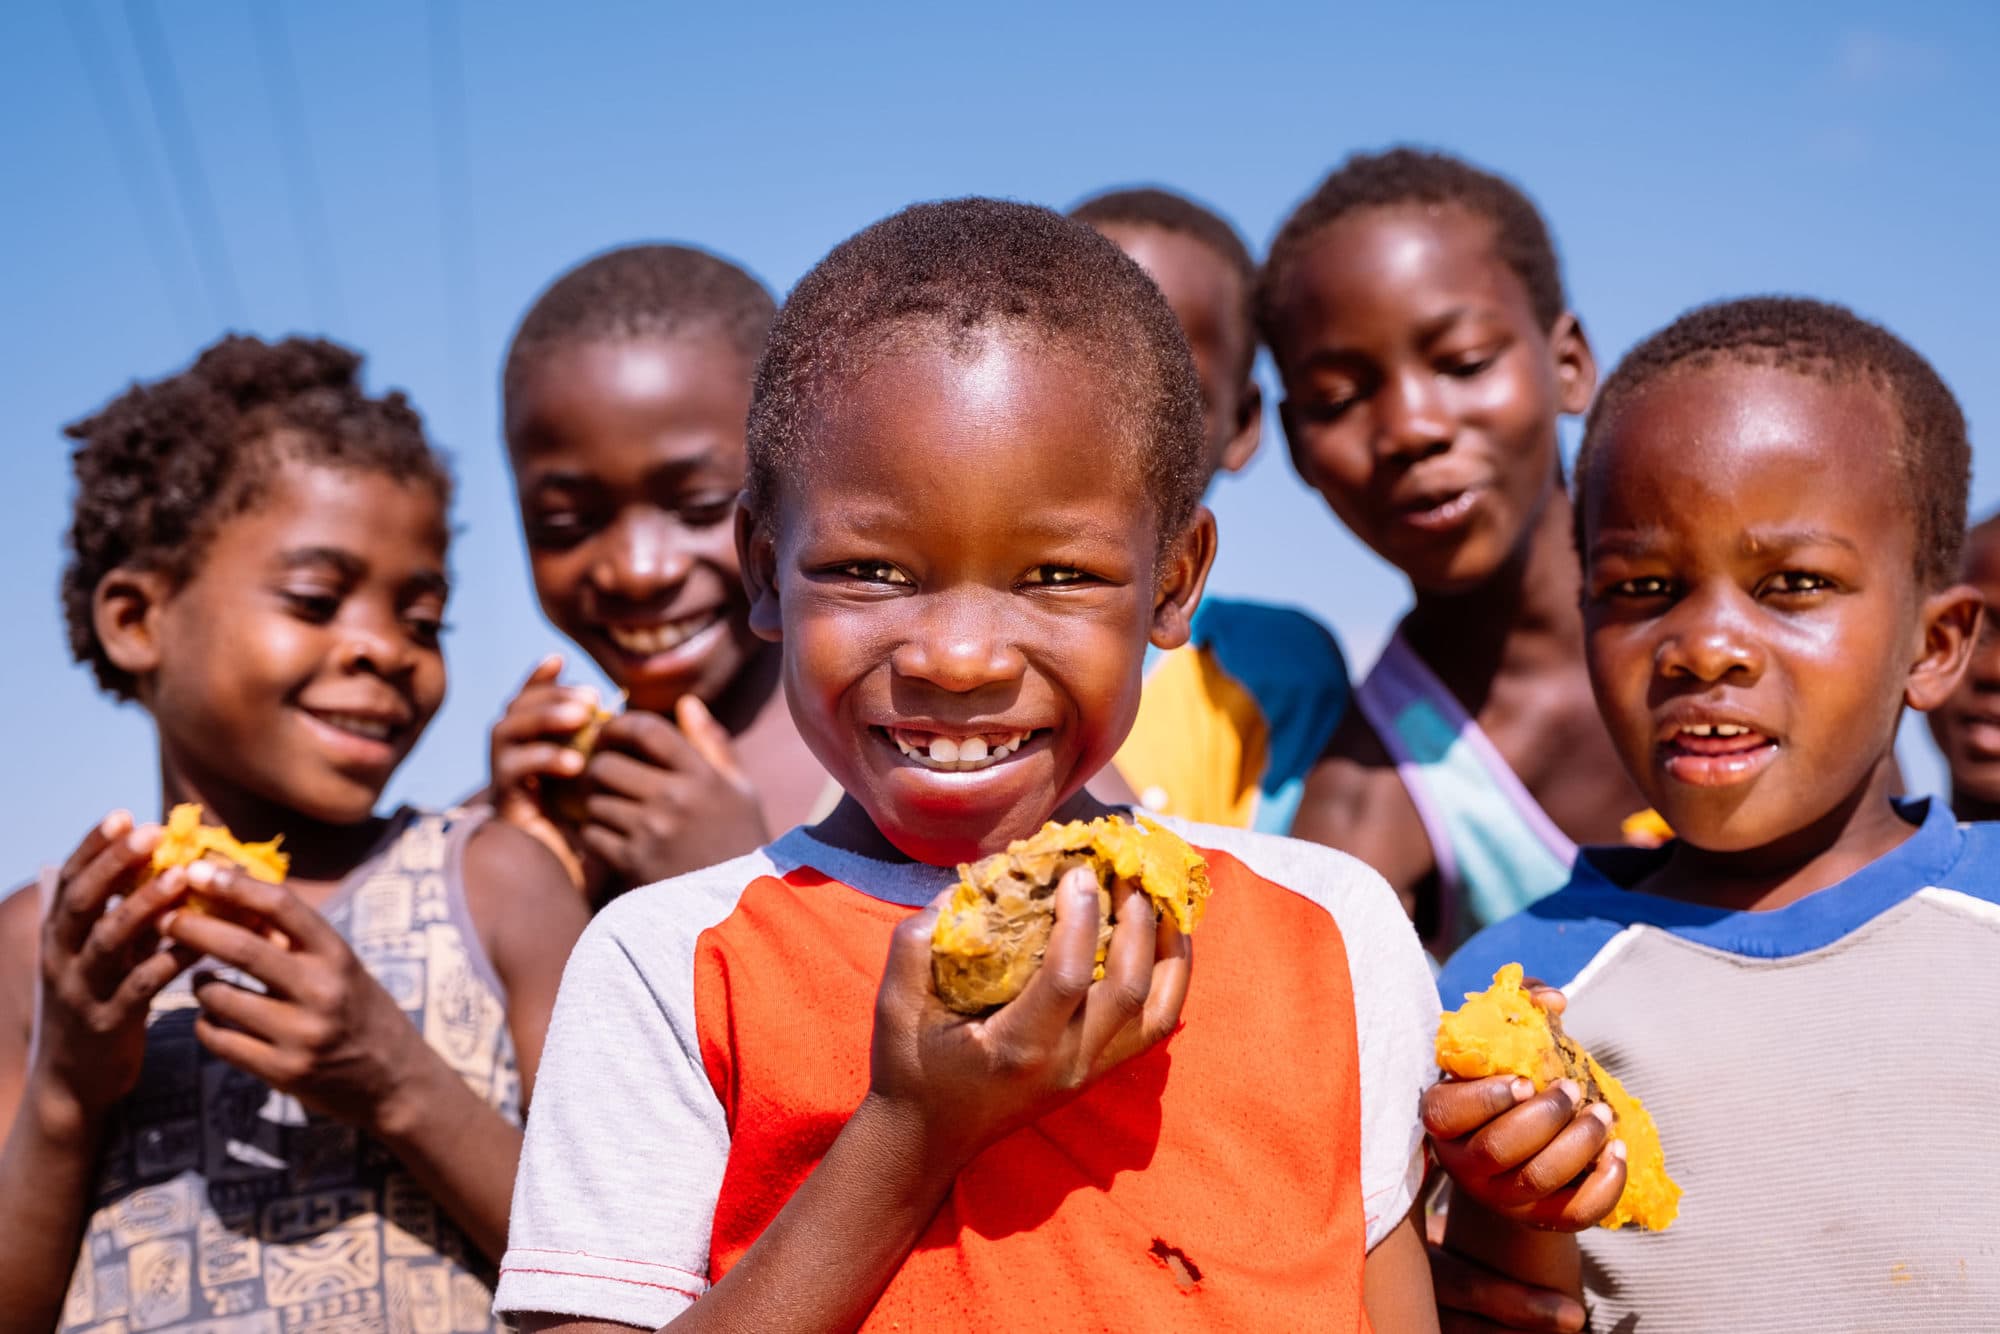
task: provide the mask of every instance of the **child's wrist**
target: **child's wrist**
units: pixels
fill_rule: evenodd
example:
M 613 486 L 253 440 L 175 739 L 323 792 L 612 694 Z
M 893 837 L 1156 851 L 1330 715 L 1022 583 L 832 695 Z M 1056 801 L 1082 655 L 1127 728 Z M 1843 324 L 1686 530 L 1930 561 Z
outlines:
M 470 1094 L 462 1080 L 429 1045 L 419 1039 L 409 1044 L 410 1051 L 398 1075 L 388 1081 L 387 1091 L 374 1104 L 364 1129 L 396 1153 L 422 1143 L 443 1114 L 455 1106 L 454 1094 Z
M 110 1107 L 96 1105 L 53 1069 L 41 1066 L 32 1072 L 21 1101 L 19 1115 L 28 1120 L 30 1130 L 46 1147 L 61 1151 L 94 1153 L 110 1115 Z
M 978 1149 L 937 1136 L 923 1110 L 911 1103 L 870 1090 L 849 1121 L 846 1135 L 859 1140 L 867 1152 L 887 1169 L 887 1184 L 902 1184 L 914 1202 L 933 1194 L 941 1195 L 977 1153 Z

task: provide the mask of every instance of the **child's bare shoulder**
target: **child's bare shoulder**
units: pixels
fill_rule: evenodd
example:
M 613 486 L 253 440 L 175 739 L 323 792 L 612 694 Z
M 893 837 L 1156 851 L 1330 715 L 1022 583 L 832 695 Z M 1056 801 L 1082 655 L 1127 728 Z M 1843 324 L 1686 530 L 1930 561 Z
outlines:
M 542 843 L 522 830 L 499 820 L 486 820 L 468 836 L 463 850 L 462 873 L 466 904 L 481 935 L 491 949 L 497 944 L 523 949 L 543 948 L 565 954 L 589 919 L 589 909 L 560 862 Z
M 0 1047 L 4 1049 L 10 1035 L 25 1035 L 32 1018 L 42 917 L 40 882 L 31 880 L 0 899 L 0 980 Z

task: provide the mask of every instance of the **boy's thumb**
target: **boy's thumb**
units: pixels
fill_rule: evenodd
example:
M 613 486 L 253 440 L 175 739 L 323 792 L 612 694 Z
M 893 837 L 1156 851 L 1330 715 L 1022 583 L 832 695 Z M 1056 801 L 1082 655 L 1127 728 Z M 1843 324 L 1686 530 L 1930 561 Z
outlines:
M 537 664 L 523 683 L 523 687 L 552 683 L 559 677 L 563 662 L 561 654 L 550 654 Z
M 748 783 L 735 757 L 730 736 L 698 697 L 688 694 L 682 696 L 675 704 L 675 717 L 682 733 L 705 761 L 732 785 L 747 789 Z

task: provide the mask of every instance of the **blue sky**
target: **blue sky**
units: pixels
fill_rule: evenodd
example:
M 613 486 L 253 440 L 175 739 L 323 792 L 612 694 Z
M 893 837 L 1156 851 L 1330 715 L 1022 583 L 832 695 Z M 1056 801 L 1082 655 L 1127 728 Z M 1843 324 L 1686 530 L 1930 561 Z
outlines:
M 1056 4 L 831 6 L 359 3 L 254 9 L 255 0 L 21 0 L 0 8 L 0 415 L 0 491 L 15 507 L 0 531 L 11 731 L 0 831 L 24 864 L 59 858 L 105 808 L 158 802 L 149 732 L 140 713 L 105 702 L 67 658 L 55 594 L 69 486 L 61 427 L 134 379 L 171 371 L 222 330 L 326 332 L 369 353 L 373 384 L 411 391 L 461 473 L 450 700 L 391 794 L 439 803 L 482 779 L 486 729 L 511 687 L 556 640 L 534 609 L 496 436 L 496 366 L 513 321 L 546 279 L 589 252 L 638 238 L 690 240 L 737 257 L 782 293 L 831 243 L 910 200 L 978 192 L 1063 204 L 1108 184 L 1159 180 L 1215 202 L 1261 247 L 1291 204 L 1346 152 L 1404 140 L 1448 147 L 1517 177 L 1552 219 L 1573 297 L 1605 362 L 1686 306 L 1723 295 L 1789 290 L 1839 300 L 1889 324 L 1934 359 L 1964 401 L 1979 451 L 1975 504 L 2000 500 L 1999 272 L 1990 249 L 2000 206 L 2000 8 L 1989 4 L 1331 5 Z M 1358 668 L 1369 662 L 1404 600 L 1398 582 L 1297 488 L 1273 434 L 1255 467 L 1214 495 L 1224 539 L 1216 587 L 1309 606 L 1337 628 Z M 1932 760 L 1907 751 L 1916 785 L 1932 781 Z

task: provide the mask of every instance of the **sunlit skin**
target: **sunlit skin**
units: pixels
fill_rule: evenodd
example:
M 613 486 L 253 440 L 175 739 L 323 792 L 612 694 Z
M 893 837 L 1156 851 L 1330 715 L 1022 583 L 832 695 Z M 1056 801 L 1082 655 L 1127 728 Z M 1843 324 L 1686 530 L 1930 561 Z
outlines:
M 1785 370 L 1731 364 L 1663 376 L 1638 390 L 1605 425 L 1581 492 L 1584 511 L 1586 648 L 1595 692 L 1618 751 L 1648 799 L 1679 835 L 1663 865 L 1639 888 L 1729 909 L 1777 908 L 1842 879 L 1897 846 L 1914 828 L 1892 808 L 1891 748 L 1902 708 L 1931 709 L 1945 701 L 1964 669 L 1977 619 L 1978 595 L 1966 586 L 1927 590 L 1914 573 L 1915 525 L 1891 447 L 1901 422 L 1876 386 L 1856 380 L 1835 383 Z
M 1249 370 L 1255 347 L 1243 277 L 1225 259 L 1193 236 L 1140 223 L 1092 224 L 1144 269 L 1166 298 L 1188 342 L 1197 372 L 1204 402 L 1204 431 L 1210 474 L 1242 469 L 1255 453 L 1261 432 L 1262 396 Z
M 1644 805 L 1622 770 L 1588 695 L 1569 507 L 1558 472 L 1558 419 L 1585 410 L 1597 380 L 1594 358 L 1577 319 L 1565 312 L 1544 328 L 1526 284 L 1498 253 L 1494 223 L 1454 205 L 1363 208 L 1324 227 L 1302 252 L 1273 344 L 1287 396 L 1280 411 L 1295 466 L 1353 533 L 1409 578 L 1415 602 L 1399 633 L 1472 717 L 1554 822 L 1577 843 L 1617 841 L 1622 820 Z M 1350 852 L 1382 871 L 1437 949 L 1455 946 L 1452 906 L 1441 897 L 1436 859 L 1407 787 L 1365 716 L 1350 710 L 1308 782 L 1293 832 Z
M 364 471 L 283 462 L 252 509 L 221 524 L 191 577 L 177 589 L 152 576 L 115 573 L 100 591 L 98 621 L 109 654 L 143 682 L 141 700 L 157 722 L 165 802 L 198 801 L 242 838 L 261 839 L 284 833 L 300 895 L 310 897 L 316 863 L 346 865 L 380 833 L 372 812 L 384 786 L 443 702 L 447 680 L 439 640 L 446 600 L 446 516 L 432 488 Z M 163 645 L 216 644 L 212 652 L 167 652 Z
M 1990 519 L 1974 527 L 1968 535 L 1964 579 L 1980 592 L 1987 608 L 1967 671 L 1948 701 L 1929 715 L 1930 730 L 1950 769 L 1952 809 L 1961 820 L 2000 820 L 2000 622 L 1994 610 L 2000 607 L 2000 524 Z
M 736 713 L 756 691 L 750 664 L 769 655 L 748 629 L 731 521 L 744 473 L 744 426 L 751 387 L 742 356 L 721 339 L 617 339 L 557 344 L 531 357 L 508 396 L 506 433 L 536 593 L 551 623 L 589 653 L 636 707 L 668 714 L 682 694 L 693 693 L 723 713 Z M 668 649 L 651 645 L 692 630 L 692 635 Z
M 998 335 L 963 356 L 926 343 L 875 364 L 838 394 L 838 409 L 816 423 L 805 476 L 783 480 L 773 513 L 742 519 L 758 632 L 786 642 L 785 686 L 796 721 L 812 750 L 849 795 L 823 832 L 858 850 L 946 865 L 995 851 L 1044 823 L 1101 809 L 1081 788 L 1114 754 L 1136 715 L 1145 647 L 1180 647 L 1214 551 L 1214 525 L 1205 510 L 1162 551 L 1156 515 L 1143 485 L 1114 476 L 1135 466 L 1135 444 L 1108 450 L 1126 434 L 1111 393 L 1074 359 Z M 1025 738 L 1016 752 L 966 771 L 943 771 L 897 746 L 903 741 Z M 1076 485 L 1078 459 L 1091 459 L 1091 485 Z

